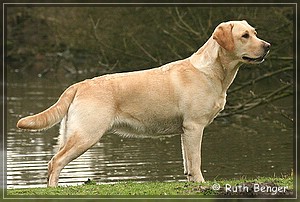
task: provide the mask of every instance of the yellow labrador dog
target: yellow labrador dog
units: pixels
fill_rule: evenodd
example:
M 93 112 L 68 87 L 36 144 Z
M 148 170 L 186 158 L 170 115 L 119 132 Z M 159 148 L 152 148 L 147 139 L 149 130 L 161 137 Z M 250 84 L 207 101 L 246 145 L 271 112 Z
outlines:
M 17 124 L 17 128 L 36 130 L 49 128 L 61 121 L 60 136 L 60 147 L 58 152 L 51 160 L 48 165 L 48 186 L 52 187 L 57 186 L 60 172 L 67 164 L 82 154 L 99 141 L 102 136 L 107 133 L 114 133 L 130 137 L 155 137 L 181 134 L 184 171 L 189 181 L 201 182 L 205 181 L 201 172 L 201 143 L 204 128 L 211 122 L 224 107 L 226 100 L 226 92 L 236 75 L 241 63 L 256 64 L 263 62 L 270 48 L 270 44 L 258 38 L 255 29 L 245 21 L 231 21 L 219 24 L 209 39 L 197 52 L 185 59 L 169 63 L 158 68 L 142 71 L 105 75 L 77 83 L 67 88 L 55 104 L 41 113 L 23 118 Z

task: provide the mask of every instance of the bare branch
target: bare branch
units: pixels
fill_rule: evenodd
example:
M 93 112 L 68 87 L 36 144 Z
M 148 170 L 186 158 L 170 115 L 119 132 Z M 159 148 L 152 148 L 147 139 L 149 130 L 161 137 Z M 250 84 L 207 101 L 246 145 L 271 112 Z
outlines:
M 117 52 L 120 53 L 136 58 L 142 59 L 146 59 L 145 58 L 132 53 L 127 52 L 123 50 L 115 48 L 109 46 L 104 43 L 103 42 L 98 36 L 97 32 L 97 28 L 99 20 L 99 18 L 96 23 L 94 21 L 90 14 L 89 16 L 92 23 L 94 32 L 93 31 L 94 35 L 94 36 L 97 42 L 106 48 L 108 48 L 109 49 Z
M 229 88 L 228 93 L 232 93 L 241 89 L 247 86 L 255 83 L 259 81 L 273 76 L 280 73 L 287 71 L 293 70 L 293 67 L 287 67 L 280 69 L 276 71 L 266 73 L 261 76 L 257 77 L 257 78 L 244 83 L 245 84 L 243 84 L 232 89 L 230 89 Z
M 191 51 L 195 49 L 195 48 L 191 46 L 187 43 L 181 39 L 180 39 L 173 34 L 164 29 L 163 28 L 163 32 L 171 37 L 176 40 L 183 44 Z
M 146 50 L 145 50 L 141 44 L 132 36 L 132 38 L 136 45 L 150 58 L 155 62 L 158 62 L 158 60 L 154 57 Z
M 274 101 L 288 96 L 293 95 L 293 92 L 291 91 L 287 91 L 285 90 L 293 86 L 291 85 L 293 84 L 286 84 L 280 88 L 274 91 L 273 91 L 267 95 L 263 95 L 255 97 L 253 97 L 241 104 L 234 106 L 232 106 L 226 108 L 231 110 L 226 110 L 219 115 L 218 117 L 225 117 L 236 114 L 239 114 L 254 108 L 260 105 L 273 102 Z
M 270 57 L 271 60 L 292 60 L 295 58 L 291 57 L 287 57 L 281 56 L 283 57 Z
M 275 105 L 271 104 L 269 105 L 276 111 L 280 112 L 281 115 L 285 118 L 292 122 L 294 121 L 293 117 L 291 115 L 287 114 L 285 110 L 281 109 L 281 110 L 276 107 Z
M 177 16 L 179 20 L 179 22 L 181 22 L 184 27 L 180 26 L 177 22 L 178 21 L 175 21 L 177 25 L 178 24 L 182 29 L 186 29 L 185 30 L 194 34 L 197 36 L 201 35 L 200 34 L 200 33 L 194 30 L 189 24 L 184 21 L 182 15 L 180 15 L 178 8 L 177 6 L 175 9 Z
M 168 44 L 166 44 L 167 46 L 174 55 L 179 58 L 183 58 L 177 51 L 176 49 L 171 47 L 170 44 L 166 43 Z

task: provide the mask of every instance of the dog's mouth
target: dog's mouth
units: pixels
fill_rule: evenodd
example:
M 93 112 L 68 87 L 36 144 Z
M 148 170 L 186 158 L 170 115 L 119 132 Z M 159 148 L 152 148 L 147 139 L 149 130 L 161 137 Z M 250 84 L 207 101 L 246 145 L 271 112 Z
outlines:
M 256 58 L 252 58 L 247 56 L 243 56 L 242 59 L 247 62 L 250 63 L 262 63 L 264 60 L 269 51 L 267 51 L 264 55 Z

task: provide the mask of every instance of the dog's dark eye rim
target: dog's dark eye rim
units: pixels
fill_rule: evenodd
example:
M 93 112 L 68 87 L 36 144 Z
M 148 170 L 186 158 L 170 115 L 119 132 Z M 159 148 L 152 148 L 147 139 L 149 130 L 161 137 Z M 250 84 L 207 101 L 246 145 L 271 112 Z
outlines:
M 241 36 L 244 38 L 249 38 L 249 33 L 246 33 Z

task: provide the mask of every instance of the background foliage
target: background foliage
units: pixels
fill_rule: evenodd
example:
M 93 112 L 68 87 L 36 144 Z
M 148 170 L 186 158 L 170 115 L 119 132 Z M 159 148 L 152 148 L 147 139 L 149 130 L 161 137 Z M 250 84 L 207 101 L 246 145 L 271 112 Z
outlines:
M 294 60 L 293 55 L 294 45 L 293 36 L 295 12 L 293 7 L 284 6 L 254 7 L 238 6 L 222 7 L 216 6 L 186 7 L 143 7 L 109 7 L 100 5 L 92 7 L 88 6 L 82 7 L 44 7 L 33 6 L 7 7 L 7 63 L 10 71 L 26 75 L 45 77 L 57 77 L 74 76 L 74 80 L 101 75 L 107 73 L 129 71 L 152 68 L 176 60 L 184 58 L 189 56 L 204 44 L 219 23 L 230 20 L 246 20 L 257 29 L 259 37 L 271 43 L 272 45 L 269 57 L 263 64 L 256 66 L 246 66 L 241 69 L 236 80 L 228 92 L 232 94 L 226 110 L 221 116 L 225 116 L 245 111 L 265 103 L 270 103 L 281 98 L 291 97 L 293 88 L 293 68 Z M 292 112 L 281 112 L 285 117 L 292 120 Z

